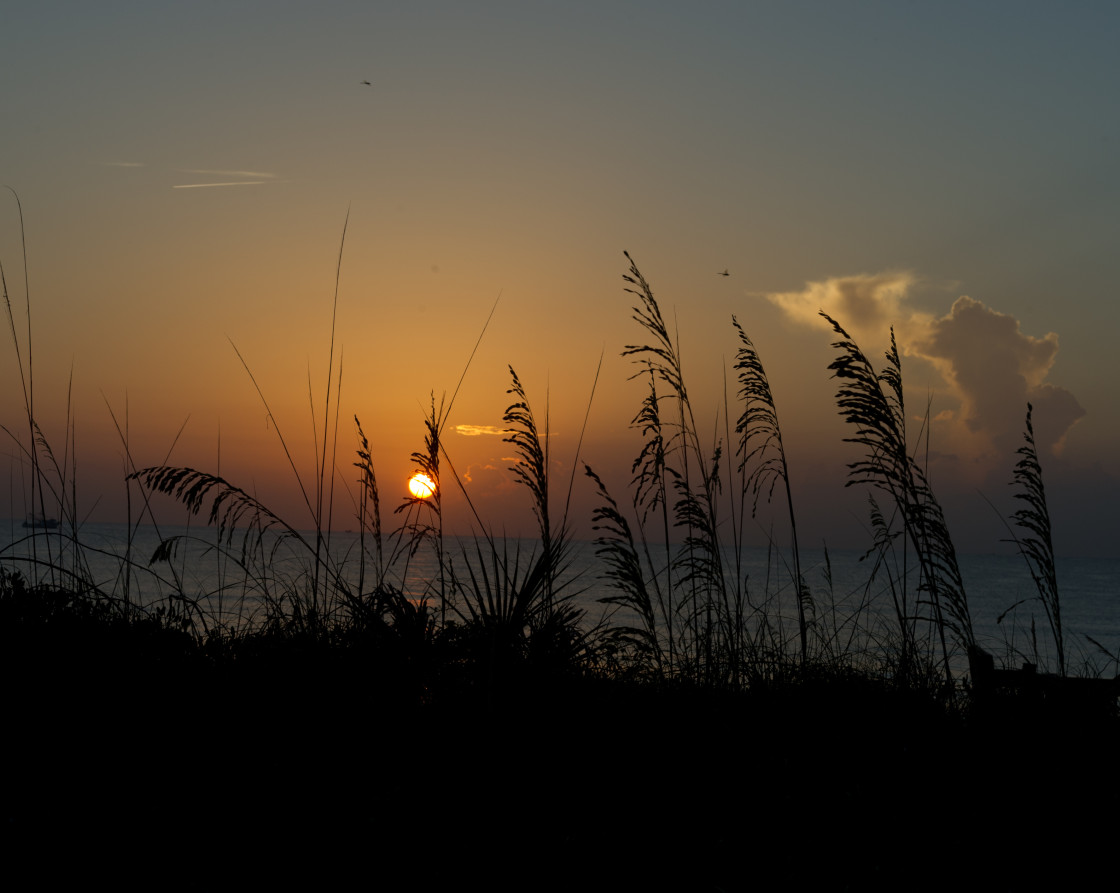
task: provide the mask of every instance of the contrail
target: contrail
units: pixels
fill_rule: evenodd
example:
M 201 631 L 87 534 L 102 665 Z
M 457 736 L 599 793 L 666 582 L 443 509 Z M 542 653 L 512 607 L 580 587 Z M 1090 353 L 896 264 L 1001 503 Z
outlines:
M 253 181 L 222 182 L 174 185 L 170 188 L 176 189 L 197 188 L 205 188 L 231 186 L 262 185 L 265 181 L 257 180 Z
M 195 169 L 180 169 L 180 172 L 195 174 L 204 174 L 233 177 L 244 177 L 270 179 L 276 177 L 273 173 L 242 170 Z

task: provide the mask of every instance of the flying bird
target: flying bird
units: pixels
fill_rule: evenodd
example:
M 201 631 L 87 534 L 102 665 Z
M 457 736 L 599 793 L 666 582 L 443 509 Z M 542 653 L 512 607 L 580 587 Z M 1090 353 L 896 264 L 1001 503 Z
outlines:
M 725 267 L 725 270 L 717 274 L 718 275 L 726 277 L 730 276 L 729 275 L 729 271 Z
M 367 85 L 367 86 L 371 85 L 371 82 L 367 80 L 364 80 L 360 82 L 363 85 Z

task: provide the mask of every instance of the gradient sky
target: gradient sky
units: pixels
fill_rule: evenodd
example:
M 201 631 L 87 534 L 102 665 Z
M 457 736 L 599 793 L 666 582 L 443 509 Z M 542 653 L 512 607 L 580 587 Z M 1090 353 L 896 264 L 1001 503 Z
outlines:
M 810 542 L 863 546 L 864 495 L 843 488 L 846 432 L 835 411 L 829 333 L 815 313 L 827 309 L 878 359 L 895 324 L 913 416 L 931 408 L 931 475 L 962 551 L 997 551 L 1006 532 L 986 498 L 1005 508 L 1027 400 L 1033 403 L 1059 549 L 1116 555 L 1120 467 L 1118 399 L 1120 132 L 1120 7 L 1110 3 L 324 3 L 30 3 L 7 9 L 0 37 L 0 182 L 19 192 L 26 226 L 37 418 L 57 453 L 63 452 L 70 374 L 81 514 L 110 521 L 123 516 L 125 458 L 113 411 L 137 466 L 171 463 L 219 471 L 305 527 L 293 479 L 271 422 L 231 343 L 249 364 L 304 475 L 312 476 L 314 424 L 321 427 L 339 241 L 350 209 L 339 291 L 336 350 L 344 357 L 338 467 L 350 481 L 356 413 L 371 440 L 384 503 L 400 499 L 431 394 L 451 396 L 495 300 L 498 306 L 449 417 L 445 447 L 490 525 L 532 532 L 527 493 L 513 483 L 499 429 L 512 364 L 542 418 L 547 401 L 558 475 L 569 473 L 600 355 L 604 360 L 582 452 L 623 502 L 636 442 L 628 427 L 643 394 L 620 350 L 640 337 L 621 278 L 629 249 L 679 333 L 686 376 L 707 432 L 723 429 L 724 375 L 737 348 L 732 313 L 755 342 L 770 377 L 794 473 L 796 509 Z M 23 339 L 24 274 L 15 199 L 0 194 L 0 256 Z M 1 352 L 0 422 L 27 438 L 11 342 Z M 1 514 L 21 515 L 21 465 L 7 440 Z M 353 526 L 347 496 L 339 495 L 336 526 Z M 577 509 L 585 520 L 591 492 L 579 477 Z M 449 492 L 449 518 L 463 517 Z

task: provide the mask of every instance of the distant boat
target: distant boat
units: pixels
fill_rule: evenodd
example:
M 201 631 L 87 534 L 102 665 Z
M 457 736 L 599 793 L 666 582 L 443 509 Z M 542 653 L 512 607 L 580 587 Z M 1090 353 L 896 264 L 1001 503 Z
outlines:
M 32 515 L 22 522 L 22 527 L 29 529 L 56 529 L 59 525 L 58 519 L 39 517 Z

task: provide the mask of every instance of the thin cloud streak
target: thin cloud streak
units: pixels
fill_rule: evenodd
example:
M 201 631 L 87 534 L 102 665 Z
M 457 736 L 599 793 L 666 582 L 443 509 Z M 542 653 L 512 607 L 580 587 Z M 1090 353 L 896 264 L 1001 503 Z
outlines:
M 188 184 L 173 185 L 171 188 L 176 189 L 210 188 L 214 187 L 235 186 L 262 185 L 267 181 L 255 181 L 218 182 L 212 183 Z
M 509 433 L 508 429 L 501 428 L 496 426 L 486 425 L 461 424 L 454 426 L 454 431 L 463 436 L 499 436 Z
M 245 177 L 259 179 L 274 179 L 277 175 L 272 173 L 241 170 L 194 169 L 180 169 L 181 173 L 199 174 L 234 177 Z

